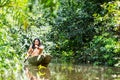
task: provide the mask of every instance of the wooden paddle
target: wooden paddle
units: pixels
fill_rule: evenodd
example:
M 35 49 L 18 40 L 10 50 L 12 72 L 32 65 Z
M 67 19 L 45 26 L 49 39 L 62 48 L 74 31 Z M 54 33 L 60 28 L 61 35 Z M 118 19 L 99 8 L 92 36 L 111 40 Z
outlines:
M 32 56 L 30 55 L 26 57 L 24 61 L 24 63 L 28 60 L 29 56 Z

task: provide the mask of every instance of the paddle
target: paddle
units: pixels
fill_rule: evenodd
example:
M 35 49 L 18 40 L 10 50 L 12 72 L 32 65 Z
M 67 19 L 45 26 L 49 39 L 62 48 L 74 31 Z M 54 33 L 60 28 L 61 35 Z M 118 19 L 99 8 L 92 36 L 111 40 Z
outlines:
M 32 56 L 30 55 L 26 57 L 24 61 L 24 63 L 28 60 L 29 56 Z

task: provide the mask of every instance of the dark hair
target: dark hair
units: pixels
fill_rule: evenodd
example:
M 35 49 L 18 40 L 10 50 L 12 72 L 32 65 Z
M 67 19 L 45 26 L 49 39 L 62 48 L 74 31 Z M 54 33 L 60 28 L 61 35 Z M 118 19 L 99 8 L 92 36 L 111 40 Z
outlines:
M 41 43 L 39 38 L 35 38 L 32 43 L 32 48 L 35 49 L 35 40 L 38 40 L 39 41 L 39 45 L 38 46 L 42 45 L 41 44 Z

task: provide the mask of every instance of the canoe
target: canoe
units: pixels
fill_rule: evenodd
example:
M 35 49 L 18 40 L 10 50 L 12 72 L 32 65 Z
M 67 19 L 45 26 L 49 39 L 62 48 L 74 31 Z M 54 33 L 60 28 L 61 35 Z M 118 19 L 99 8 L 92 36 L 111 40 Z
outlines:
M 50 62 L 51 62 L 52 56 L 50 55 L 38 55 L 40 56 L 36 56 L 30 57 L 28 59 L 28 63 L 31 65 L 37 66 L 40 65 L 47 67 Z

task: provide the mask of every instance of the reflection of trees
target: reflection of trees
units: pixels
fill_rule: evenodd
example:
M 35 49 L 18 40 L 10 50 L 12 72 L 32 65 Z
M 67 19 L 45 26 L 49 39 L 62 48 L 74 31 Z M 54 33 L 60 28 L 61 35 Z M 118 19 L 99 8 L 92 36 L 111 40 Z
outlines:
M 41 66 L 25 66 L 24 68 L 26 75 L 27 76 L 29 80 L 42 80 L 40 79 L 48 80 L 50 77 L 50 72 L 49 68 Z
M 52 65 L 52 69 L 54 69 L 50 71 L 54 71 L 52 75 L 52 79 L 50 80 L 89 80 L 87 79 L 92 80 L 112 80 L 116 78 L 117 78 L 118 74 L 119 76 L 118 71 L 120 71 L 120 70 L 119 68 L 105 67 L 88 66 L 84 66 L 72 65 L 62 65 L 58 64 L 60 65 L 55 66 L 57 65 Z M 113 76 L 116 75 L 116 77 Z

